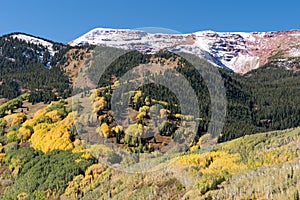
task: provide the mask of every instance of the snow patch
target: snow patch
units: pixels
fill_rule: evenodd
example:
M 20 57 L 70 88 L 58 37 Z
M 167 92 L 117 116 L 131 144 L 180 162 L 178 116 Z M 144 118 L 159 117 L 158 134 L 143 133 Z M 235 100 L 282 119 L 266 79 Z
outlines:
M 229 68 L 233 69 L 234 72 L 241 73 L 243 74 L 253 69 L 257 69 L 260 66 L 259 57 L 257 56 L 244 55 L 240 54 L 240 55 L 234 58 L 229 62 L 225 62 L 223 63 L 227 66 L 232 66 Z
M 288 51 L 288 55 L 292 57 L 300 57 L 300 50 L 296 48 L 292 48 Z
M 26 41 L 26 42 L 38 45 L 42 45 L 42 46 L 46 47 L 49 52 L 51 56 L 55 56 L 53 55 L 57 52 L 53 50 L 53 44 L 50 42 L 34 37 L 23 34 L 15 34 L 11 36 L 14 38 L 15 38 Z
M 252 33 L 240 32 L 235 32 L 235 34 L 239 34 L 240 35 L 245 39 L 251 42 L 255 42 L 256 41 L 255 37 L 253 37 Z

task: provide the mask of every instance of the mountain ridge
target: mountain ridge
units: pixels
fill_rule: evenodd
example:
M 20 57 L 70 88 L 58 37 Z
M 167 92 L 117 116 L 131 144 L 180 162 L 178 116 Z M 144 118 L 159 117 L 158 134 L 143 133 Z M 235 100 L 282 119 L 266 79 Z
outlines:
M 143 53 L 154 53 L 162 49 L 168 49 L 173 52 L 183 51 L 189 53 L 199 56 L 208 60 L 212 63 L 223 68 L 228 68 L 237 73 L 244 74 L 252 70 L 260 67 L 267 63 L 271 58 L 281 52 L 285 52 L 281 59 L 300 57 L 300 49 L 297 45 L 300 41 L 300 30 L 295 30 L 271 32 L 229 32 L 201 31 L 183 34 L 168 34 L 162 33 L 152 34 L 141 30 L 100 28 L 95 28 L 85 34 L 70 42 L 68 44 L 72 46 L 80 46 L 85 44 L 100 45 L 139 51 Z M 286 62 L 285 67 L 289 69 L 293 69 L 293 63 Z
M 241 74 L 245 74 L 250 71 L 258 68 L 270 62 L 276 62 L 276 64 L 290 70 L 298 70 L 297 66 L 300 56 L 300 30 L 292 30 L 261 32 L 218 32 L 210 30 L 199 31 L 192 33 L 179 34 L 151 33 L 138 29 L 123 29 L 101 28 L 96 28 L 65 44 L 53 41 L 40 37 L 20 32 L 15 32 L 1 36 L 4 37 L 11 37 L 20 39 L 30 43 L 41 45 L 48 48 L 51 58 L 57 52 L 52 45 L 61 46 L 69 45 L 74 47 L 78 46 L 82 46 L 86 44 L 90 45 L 114 47 L 131 50 L 136 50 L 143 53 L 153 54 L 163 49 L 167 49 L 173 53 L 182 52 L 190 53 L 205 59 L 216 66 Z

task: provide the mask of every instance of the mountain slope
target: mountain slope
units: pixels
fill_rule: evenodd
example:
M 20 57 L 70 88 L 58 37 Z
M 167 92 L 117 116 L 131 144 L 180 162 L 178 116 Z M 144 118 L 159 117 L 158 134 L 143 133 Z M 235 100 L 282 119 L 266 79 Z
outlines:
M 36 45 L 42 48 L 41 50 L 36 51 L 36 55 L 37 53 L 40 57 L 40 61 L 48 67 L 51 67 L 51 61 L 55 53 L 59 52 L 59 50 L 61 50 L 64 45 L 60 43 L 58 43 L 42 38 L 34 36 L 24 33 L 20 33 L 16 32 L 18 33 L 12 33 L 2 37 L 10 37 L 14 39 L 17 39 L 26 43 Z M 43 59 L 48 59 L 46 60 Z
M 69 87 L 69 82 L 68 78 L 64 73 L 63 69 L 60 68 L 60 61 L 62 60 L 59 56 L 59 52 L 67 48 L 65 45 L 53 42 L 22 33 L 13 33 L 11 34 L 0 37 L 0 98 L 2 97 L 10 99 L 15 97 L 24 92 L 31 92 L 32 96 L 31 100 L 35 102 L 38 101 L 48 101 L 55 100 L 57 96 L 62 96 L 68 93 Z
M 97 45 L 101 45 L 126 49 L 137 50 L 144 53 L 154 53 L 162 49 L 167 48 L 175 52 L 180 51 L 188 52 L 206 59 L 219 66 L 231 69 L 235 72 L 243 74 L 266 64 L 272 56 L 280 54 L 277 60 L 284 62 L 283 66 L 290 69 L 294 67 L 295 62 L 291 62 L 288 58 L 298 58 L 300 55 L 300 49 L 298 45 L 300 42 L 300 31 L 261 32 L 244 33 L 242 32 L 225 32 L 203 31 L 187 34 L 150 34 L 140 30 L 118 29 L 112 29 L 98 28 L 92 30 L 80 37 L 68 43 L 73 46 L 88 44 Z
M 83 199 L 120 199 L 125 197 L 127 199 L 155 199 L 159 198 L 166 199 L 239 199 L 274 199 L 278 200 L 287 199 L 297 199 L 299 196 L 299 180 L 300 176 L 299 171 L 300 166 L 299 159 L 299 150 L 295 144 L 299 139 L 299 128 L 277 132 L 261 133 L 225 143 L 216 146 L 211 150 L 197 150 L 197 148 L 190 152 L 185 153 L 169 160 L 162 161 L 160 164 L 161 170 L 152 169 L 152 172 L 137 174 L 124 172 L 116 166 L 115 168 L 109 168 L 106 164 L 100 163 L 92 166 L 86 171 L 85 175 L 80 175 L 76 177 L 70 182 L 61 199 L 75 199 L 79 196 Z
M 300 73 L 286 70 L 271 63 L 268 64 L 258 69 L 252 71 L 242 76 L 219 68 L 219 71 L 223 79 L 226 91 L 227 111 L 224 127 L 218 141 L 226 141 L 246 135 L 264 131 L 284 129 L 300 126 L 300 106 L 299 93 Z M 198 137 L 207 132 L 211 114 L 210 95 L 203 78 L 196 72 L 194 67 L 186 60 L 166 51 L 155 54 L 144 54 L 134 51 L 123 55 L 109 66 L 100 79 L 98 76 L 102 60 L 95 57 L 93 63 L 87 66 L 84 76 L 87 77 L 96 85 L 98 84 L 96 98 L 89 103 L 95 105 L 94 111 L 100 120 L 100 125 L 108 126 L 108 130 L 113 131 L 116 125 L 113 115 L 107 115 L 110 111 L 112 106 L 110 100 L 121 77 L 129 71 L 140 65 L 156 65 L 162 68 L 172 62 L 173 68 L 183 75 L 192 87 L 198 98 L 201 121 L 197 133 Z M 132 118 L 133 122 L 146 125 L 149 118 L 147 109 L 158 104 L 164 108 L 161 112 L 165 109 L 169 112 L 168 117 L 170 123 L 162 127 L 162 135 L 165 131 L 168 137 L 175 135 L 180 128 L 178 124 L 181 112 L 178 106 L 178 99 L 173 92 L 156 84 L 152 84 L 139 87 L 136 91 L 129 92 L 134 94 L 129 102 L 129 107 L 135 111 L 139 119 Z M 205 68 L 209 69 L 215 67 L 205 60 L 201 60 L 201 65 Z M 173 82 L 173 86 L 177 88 L 185 88 L 180 80 Z M 117 135 L 112 133 L 108 137 L 114 140 Z M 100 47 L 104 51 L 111 48 L 105 47 Z M 190 98 L 186 98 L 185 103 L 189 104 Z M 216 116 L 224 116 L 221 112 Z M 145 67 L 145 75 L 148 71 Z M 167 73 L 162 77 L 168 77 Z M 105 106 L 98 106 L 103 104 L 103 101 Z M 196 106 L 191 106 L 192 110 Z M 148 139 L 152 142 L 152 138 Z M 193 116 L 196 118 L 200 116 Z

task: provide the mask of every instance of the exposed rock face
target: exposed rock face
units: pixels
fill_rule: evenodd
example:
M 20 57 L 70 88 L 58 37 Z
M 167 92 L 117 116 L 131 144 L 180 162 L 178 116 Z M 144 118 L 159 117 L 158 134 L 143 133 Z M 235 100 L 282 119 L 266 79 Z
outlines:
M 226 32 L 202 31 L 189 34 L 152 34 L 139 30 L 115 29 L 111 29 L 97 28 L 70 42 L 69 45 L 82 45 L 86 44 L 101 45 L 127 49 L 133 49 L 145 53 L 154 53 L 162 49 L 167 48 L 174 52 L 183 51 L 194 54 L 209 60 L 213 63 L 221 67 L 228 68 L 238 73 L 244 73 L 257 68 L 265 64 L 269 61 L 274 61 L 290 69 L 295 69 L 295 64 L 300 56 L 300 31 L 298 30 L 275 32 L 254 32 L 250 33 L 238 32 Z M 295 58 L 294 60 L 290 58 Z

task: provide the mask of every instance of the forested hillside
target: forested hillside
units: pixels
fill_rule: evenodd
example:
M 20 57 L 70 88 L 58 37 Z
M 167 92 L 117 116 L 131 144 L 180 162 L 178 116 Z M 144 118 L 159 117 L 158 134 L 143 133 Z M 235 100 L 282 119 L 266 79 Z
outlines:
M 21 33 L 14 33 L 0 37 L 0 98 L 4 98 L 11 99 L 16 97 L 22 93 L 26 92 L 30 92 L 30 102 L 34 103 L 39 102 L 49 103 L 53 100 L 70 96 L 71 90 L 71 80 L 68 76 L 67 71 L 65 66 L 70 64 L 69 68 L 74 66 L 75 60 L 83 60 L 84 58 L 79 49 L 84 49 L 84 47 L 80 48 L 72 48 L 68 46 L 43 39 L 37 38 L 37 39 L 51 44 L 51 47 L 39 43 L 35 43 L 14 37 L 14 35 L 19 35 L 27 37 L 34 37 L 29 35 Z M 68 55 L 69 51 L 74 51 L 72 54 Z M 74 60 L 71 66 L 70 59 Z
M 297 71 L 287 70 L 281 66 L 277 66 L 271 62 L 256 70 L 250 72 L 242 76 L 223 69 L 218 69 L 221 75 L 226 89 L 227 107 L 227 111 L 225 125 L 222 133 L 220 133 L 219 142 L 226 141 L 246 135 L 269 130 L 278 130 L 300 126 L 300 104 L 298 96 L 300 89 L 300 73 Z M 129 52 L 112 63 L 106 70 L 104 74 L 101 78 L 97 77 L 101 65 L 101 61 L 94 60 L 93 64 L 89 66 L 87 71 L 90 78 L 94 83 L 99 85 L 99 90 L 96 95 L 95 104 L 102 104 L 101 101 L 106 102 L 104 107 L 95 108 L 97 113 L 102 120 L 109 126 L 110 130 L 115 126 L 113 116 L 108 116 L 107 111 L 111 110 L 110 100 L 116 84 L 120 84 L 117 79 L 140 64 L 158 64 L 162 68 L 166 68 L 172 63 L 173 68 L 183 75 L 188 81 L 197 95 L 199 106 L 200 116 L 193 116 L 192 120 L 201 117 L 200 126 L 198 132 L 199 137 L 206 132 L 210 119 L 210 96 L 204 80 L 195 68 L 186 60 L 175 54 L 163 52 L 150 56 L 135 52 Z M 145 125 L 150 114 L 149 107 L 159 104 L 168 112 L 168 121 L 165 125 L 161 127 L 162 132 L 170 132 L 166 135 L 172 136 L 180 128 L 178 124 L 183 118 L 180 115 L 180 106 L 178 106 L 178 100 L 172 91 L 167 88 L 154 84 L 150 84 L 139 88 L 137 91 L 132 91 L 132 96 L 130 104 L 131 108 L 140 114 L 136 124 Z M 208 69 L 215 67 L 202 59 L 201 64 Z M 179 84 L 175 87 L 182 87 L 183 82 L 174 83 L 172 84 Z M 160 75 L 167 79 L 167 73 Z M 146 74 L 150 72 L 143 72 Z
M 225 86 L 227 111 L 223 128 L 213 140 L 208 130 L 212 112 L 211 105 L 211 98 L 205 79 L 185 57 L 164 50 L 154 54 L 143 54 L 136 51 L 128 52 L 109 64 L 100 78 L 99 75 L 105 62 L 97 58 L 97 54 L 112 56 L 116 49 L 101 47 L 96 51 L 94 46 L 73 47 L 49 41 L 47 46 L 18 39 L 16 33 L 0 37 L 0 199 L 190 199 L 299 199 L 300 99 L 300 73 L 297 69 L 289 70 L 270 59 L 266 65 L 243 75 L 236 74 L 225 69 L 217 68 Z M 195 92 L 198 104 L 194 105 L 190 98 L 185 98 L 190 110 L 199 109 L 200 116 L 183 114 L 179 99 L 170 88 L 154 83 L 144 85 L 117 95 L 129 97 L 127 107 L 130 116 L 125 120 L 127 127 L 117 123 L 112 101 L 114 93 L 120 87 L 127 85 L 121 78 L 126 72 L 133 71 L 129 78 L 130 82 L 140 81 L 137 75 L 143 75 L 147 79 L 170 79 L 172 69 L 181 74 L 186 81 L 173 81 L 173 87 L 184 89 L 188 84 Z M 147 162 L 148 158 L 154 159 L 158 166 L 153 166 L 142 173 L 125 173 L 122 167 L 134 165 L 138 161 Z M 184 144 L 186 128 L 195 122 L 200 126 L 193 133 L 192 143 Z M 205 75 L 209 76 L 216 67 L 205 60 L 199 60 L 198 64 L 208 70 Z M 146 69 L 150 66 L 165 70 L 155 75 Z M 77 75 L 87 84 L 75 84 Z M 109 141 L 117 150 L 104 145 L 104 141 Z M 102 140 L 93 143 L 89 141 L 90 137 Z M 84 113 L 85 106 L 91 108 L 90 112 Z M 144 71 L 134 70 L 138 66 L 142 66 Z M 81 103 L 88 99 L 88 106 Z M 173 140 L 176 145 L 168 147 Z

